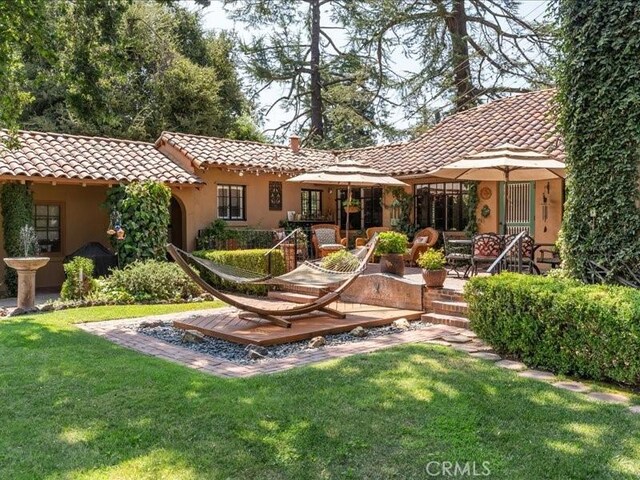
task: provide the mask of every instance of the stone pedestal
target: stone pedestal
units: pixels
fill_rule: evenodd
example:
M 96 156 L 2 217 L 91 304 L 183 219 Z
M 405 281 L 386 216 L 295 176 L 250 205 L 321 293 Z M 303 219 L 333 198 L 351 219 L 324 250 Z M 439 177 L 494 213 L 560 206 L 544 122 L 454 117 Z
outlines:
M 23 258 L 5 258 L 4 260 L 7 265 L 17 271 L 18 279 L 17 307 L 27 310 L 32 309 L 35 305 L 35 299 L 36 271 L 48 263 L 50 259 L 47 257 L 25 257 Z

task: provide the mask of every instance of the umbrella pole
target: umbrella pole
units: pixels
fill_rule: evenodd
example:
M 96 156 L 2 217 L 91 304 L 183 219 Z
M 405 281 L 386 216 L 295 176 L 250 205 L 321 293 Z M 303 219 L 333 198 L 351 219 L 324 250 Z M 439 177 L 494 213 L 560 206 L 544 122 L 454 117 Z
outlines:
M 349 218 L 350 214 L 351 194 L 351 187 L 349 183 L 348 185 L 347 200 L 347 208 L 345 209 L 346 213 L 346 223 L 345 227 L 346 231 L 346 248 L 348 251 L 349 247 Z
M 509 170 L 508 167 L 505 171 L 505 180 L 504 209 L 504 213 L 503 234 L 506 235 L 507 233 L 508 210 L 509 192 L 508 184 L 509 182 Z

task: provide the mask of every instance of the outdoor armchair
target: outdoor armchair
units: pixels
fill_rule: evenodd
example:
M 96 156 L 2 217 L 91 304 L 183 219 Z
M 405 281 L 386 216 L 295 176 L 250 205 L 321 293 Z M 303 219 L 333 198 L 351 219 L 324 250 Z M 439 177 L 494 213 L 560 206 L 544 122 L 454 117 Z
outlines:
M 409 244 L 409 250 L 405 256 L 405 261 L 411 266 L 415 266 L 420 255 L 434 246 L 437 242 L 439 238 L 439 233 L 435 228 L 428 227 L 417 232 L 414 237 L 414 241 Z
M 340 235 L 340 229 L 338 225 L 330 224 L 317 224 L 311 226 L 312 238 L 312 242 L 314 249 L 314 253 L 317 258 L 323 257 L 330 253 L 340 250 L 346 247 L 346 238 L 342 239 Z
M 366 229 L 365 233 L 366 237 L 360 237 L 356 238 L 355 246 L 358 247 L 364 246 L 369 240 L 371 240 L 376 233 L 380 233 L 390 231 L 390 227 L 371 227 Z

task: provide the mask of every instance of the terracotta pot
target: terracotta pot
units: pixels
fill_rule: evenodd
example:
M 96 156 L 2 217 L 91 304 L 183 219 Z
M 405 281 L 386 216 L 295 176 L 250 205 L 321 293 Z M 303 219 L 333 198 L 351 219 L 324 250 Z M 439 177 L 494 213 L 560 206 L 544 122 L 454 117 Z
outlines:
M 446 269 L 434 270 L 426 270 L 422 269 L 422 275 L 426 285 L 429 288 L 442 288 L 447 275 Z
M 380 273 L 387 273 L 399 276 L 403 276 L 405 268 L 404 255 L 402 254 L 385 254 L 380 256 Z
M 360 207 L 358 206 L 345 206 L 344 208 L 345 212 L 350 213 L 348 214 L 357 213 L 360 211 Z

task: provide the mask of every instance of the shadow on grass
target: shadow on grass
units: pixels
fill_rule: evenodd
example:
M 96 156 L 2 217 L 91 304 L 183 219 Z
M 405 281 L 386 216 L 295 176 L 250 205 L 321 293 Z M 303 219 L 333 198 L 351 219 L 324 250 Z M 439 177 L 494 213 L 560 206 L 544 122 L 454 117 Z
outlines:
M 640 472 L 640 420 L 619 407 L 599 404 L 537 382 L 526 380 L 458 353 L 438 347 L 411 345 L 268 376 L 227 380 L 215 378 L 161 360 L 141 355 L 70 327 L 59 327 L 30 319 L 0 325 L 0 397 L 5 405 L 0 411 L 0 478 L 63 476 L 211 478 L 425 478 L 428 462 L 488 462 L 492 478 L 635 478 Z

